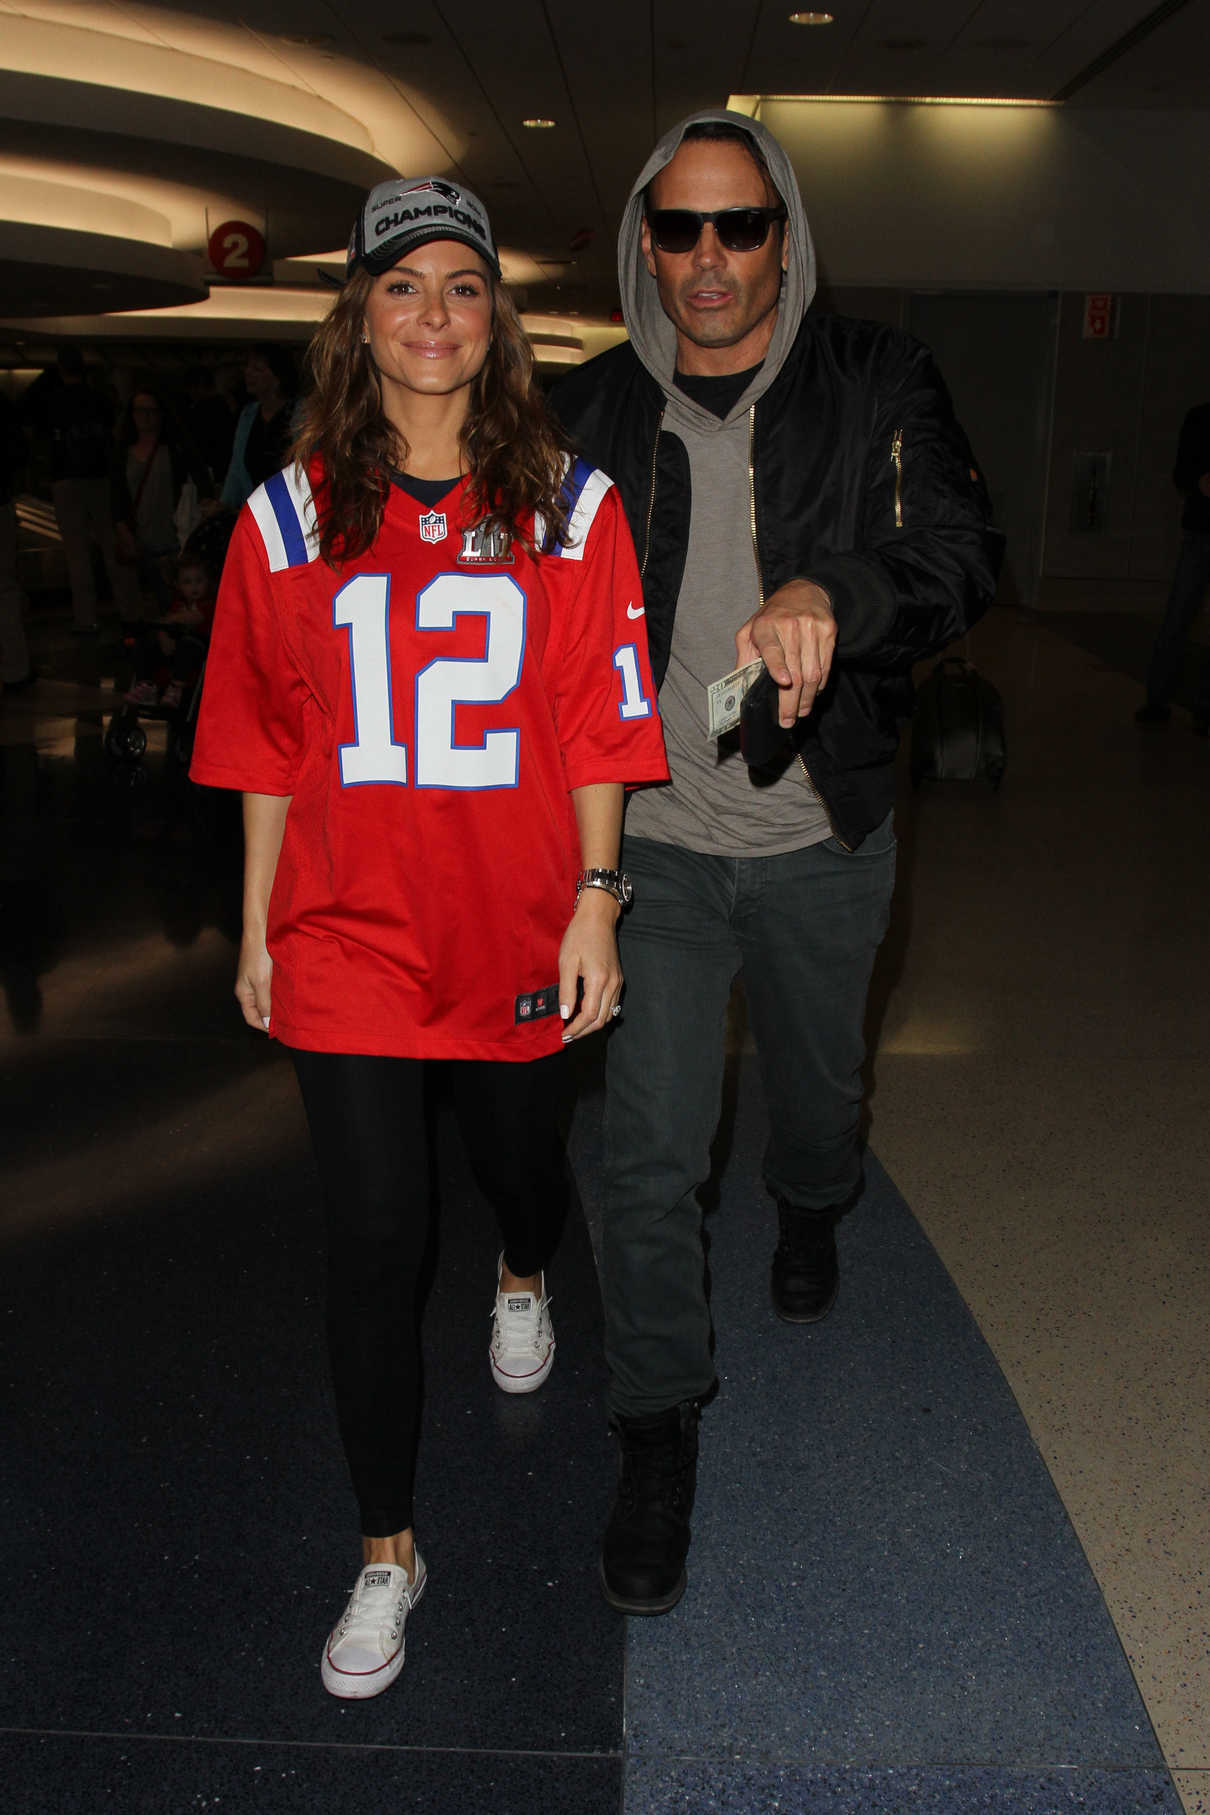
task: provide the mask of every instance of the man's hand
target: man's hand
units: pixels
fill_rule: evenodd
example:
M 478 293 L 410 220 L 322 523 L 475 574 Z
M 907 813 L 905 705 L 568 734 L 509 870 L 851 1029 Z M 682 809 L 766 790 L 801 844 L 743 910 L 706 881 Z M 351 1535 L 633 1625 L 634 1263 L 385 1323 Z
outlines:
M 827 593 L 811 581 L 793 580 L 780 587 L 736 634 L 737 667 L 760 657 L 780 690 L 779 721 L 787 729 L 810 712 L 816 697 L 828 680 L 838 630 Z

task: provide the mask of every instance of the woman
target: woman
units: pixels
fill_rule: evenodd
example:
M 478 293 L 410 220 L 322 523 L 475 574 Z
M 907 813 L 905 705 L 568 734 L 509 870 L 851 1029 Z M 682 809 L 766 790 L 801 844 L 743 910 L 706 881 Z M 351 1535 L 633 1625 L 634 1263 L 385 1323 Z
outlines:
M 238 510 L 255 488 L 283 467 L 292 440 L 295 403 L 295 372 L 293 359 L 287 350 L 272 343 L 259 343 L 250 349 L 244 368 L 244 382 L 250 398 L 237 419 L 230 460 L 222 486 L 220 502 L 230 510 Z
M 300 463 L 253 494 L 233 536 L 215 621 L 192 774 L 201 782 L 245 791 L 245 927 L 235 990 L 247 1021 L 290 1046 L 308 1116 L 328 1217 L 328 1335 L 338 1416 L 360 1510 L 364 1569 L 323 1654 L 322 1681 L 334 1695 L 360 1699 L 385 1689 L 402 1666 L 404 1622 L 427 1580 L 413 1532 L 412 1486 L 418 1407 L 417 1283 L 428 1213 L 422 1091 L 425 1062 L 442 1061 L 475 1174 L 502 1224 L 490 1371 L 504 1391 L 529 1392 L 547 1377 L 554 1349 L 544 1276 L 568 1192 L 556 1117 L 563 1046 L 609 1024 L 622 986 L 613 928 L 629 888 L 617 869 L 623 786 L 667 776 L 641 620 L 639 580 L 618 497 L 604 476 L 570 460 L 532 382 L 532 357 L 500 275 L 487 217 L 476 197 L 443 181 L 397 179 L 370 192 L 354 230 L 344 291 L 312 345 L 315 390 L 297 441 Z
M 198 474 L 178 443 L 161 394 L 151 384 L 141 384 L 133 391 L 122 434 L 122 448 L 117 476 L 116 545 L 119 562 L 137 571 L 138 585 L 160 611 L 168 610 L 172 595 L 169 574 L 179 551 L 177 515 L 183 486 L 189 478 L 198 483 Z

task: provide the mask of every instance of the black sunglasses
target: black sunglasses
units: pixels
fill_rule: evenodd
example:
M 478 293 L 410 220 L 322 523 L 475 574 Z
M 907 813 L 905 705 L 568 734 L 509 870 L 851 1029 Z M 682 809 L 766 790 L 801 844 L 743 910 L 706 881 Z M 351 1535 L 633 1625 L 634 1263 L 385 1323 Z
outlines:
M 720 242 L 729 252 L 753 252 L 765 244 L 771 224 L 786 219 L 785 207 L 740 206 L 713 212 L 705 212 L 676 208 L 650 210 L 647 215 L 652 241 L 659 250 L 674 254 L 685 254 L 694 248 L 706 223 L 713 224 Z

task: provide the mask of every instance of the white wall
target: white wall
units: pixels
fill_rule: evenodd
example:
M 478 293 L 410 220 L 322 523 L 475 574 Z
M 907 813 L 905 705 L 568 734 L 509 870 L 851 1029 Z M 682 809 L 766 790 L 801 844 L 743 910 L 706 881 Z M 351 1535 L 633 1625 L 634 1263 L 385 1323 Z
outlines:
M 1061 107 L 932 106 L 915 104 L 762 100 L 756 114 L 789 151 L 799 178 L 824 273 L 830 285 L 955 289 L 974 288 L 1210 294 L 1210 215 L 1205 174 L 1210 147 L 1210 113 L 1191 110 L 1138 110 Z

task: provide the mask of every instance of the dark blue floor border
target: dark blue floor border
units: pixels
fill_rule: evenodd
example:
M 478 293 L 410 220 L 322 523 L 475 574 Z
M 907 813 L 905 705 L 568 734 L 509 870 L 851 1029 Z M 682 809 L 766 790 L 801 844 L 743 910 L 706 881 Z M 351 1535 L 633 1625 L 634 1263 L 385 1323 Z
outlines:
M 1030 1768 L 1001 1766 L 929 1766 L 872 1768 L 861 1766 L 762 1766 L 754 1762 L 728 1763 L 715 1760 L 654 1760 L 632 1757 L 626 1765 L 625 1815 L 797 1815 L 1003 1815 L 1180 1815 L 1181 1805 L 1165 1769 Z
M 767 1290 L 775 1212 L 759 1178 L 767 1128 L 753 1059 L 736 1065 L 720 1149 L 727 1157 L 707 1226 L 720 1393 L 704 1413 L 689 1591 L 670 1616 L 628 1624 L 625 1815 L 785 1812 L 932 1811 L 1158 1811 L 1178 1815 L 1181 1805 L 1098 1586 L 1041 1457 L 992 1353 L 907 1204 L 871 1154 L 863 1202 L 841 1228 L 842 1290 L 831 1317 L 806 1329 L 779 1322 Z M 599 1138 L 589 1100 L 576 1129 L 585 1178 L 599 1176 Z

